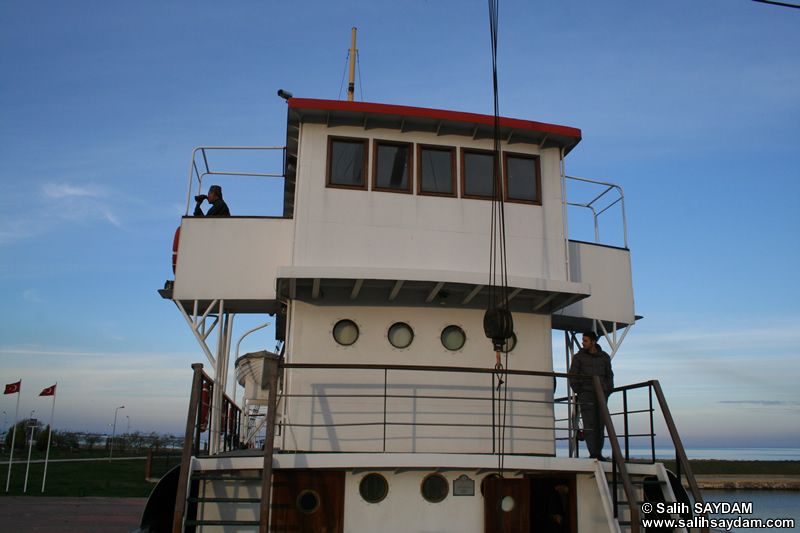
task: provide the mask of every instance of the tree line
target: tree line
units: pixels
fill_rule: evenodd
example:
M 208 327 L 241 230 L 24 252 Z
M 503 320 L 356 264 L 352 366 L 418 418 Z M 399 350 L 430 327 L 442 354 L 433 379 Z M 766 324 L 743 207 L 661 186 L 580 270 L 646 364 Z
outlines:
M 114 453 L 139 452 L 150 450 L 157 452 L 182 447 L 183 438 L 165 434 L 159 434 L 155 432 L 147 433 L 137 431 L 129 434 L 121 434 L 113 437 Z M 86 432 L 77 432 L 69 430 L 53 430 L 50 450 L 60 450 L 70 452 L 76 452 L 82 450 L 107 449 L 111 447 L 112 437 L 102 434 Z M 14 438 L 14 427 L 10 428 L 6 433 L 4 450 L 8 454 L 13 438 L 15 450 L 25 448 L 31 436 L 31 428 L 33 424 L 33 431 L 34 447 L 39 451 L 46 451 L 51 429 L 49 425 L 41 428 L 35 420 L 25 419 L 16 424 L 16 438 Z

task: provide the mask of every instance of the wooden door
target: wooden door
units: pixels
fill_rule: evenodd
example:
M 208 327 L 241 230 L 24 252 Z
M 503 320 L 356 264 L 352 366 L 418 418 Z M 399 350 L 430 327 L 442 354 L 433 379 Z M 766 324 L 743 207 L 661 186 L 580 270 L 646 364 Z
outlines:
M 345 471 L 299 470 L 276 470 L 273 476 L 272 511 L 270 531 L 300 533 L 342 533 L 344 521 L 344 497 Z
M 523 478 L 487 478 L 484 483 L 484 501 L 485 533 L 530 532 L 530 484 L 528 480 Z

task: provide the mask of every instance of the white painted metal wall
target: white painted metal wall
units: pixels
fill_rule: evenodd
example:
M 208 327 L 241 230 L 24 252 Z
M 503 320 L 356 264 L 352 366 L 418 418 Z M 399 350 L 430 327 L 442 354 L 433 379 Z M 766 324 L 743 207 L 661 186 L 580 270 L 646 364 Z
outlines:
M 295 301 L 290 317 L 292 330 L 288 351 L 290 363 L 327 363 L 417 365 L 493 368 L 496 360 L 490 341 L 483 336 L 483 310 L 454 309 L 432 306 L 427 308 L 318 305 Z M 492 380 L 488 374 L 452 374 L 391 371 L 388 378 L 388 394 L 415 397 L 390 399 L 386 408 L 389 422 L 483 424 L 485 428 L 436 426 L 387 426 L 386 452 L 413 452 L 492 453 Z M 358 370 L 350 372 L 287 370 L 285 391 L 288 395 L 284 417 L 286 423 L 299 425 L 285 428 L 283 450 L 384 452 L 383 410 L 384 372 L 376 370 Z M 515 404 L 508 412 L 507 424 L 548 429 L 509 429 L 506 434 L 506 453 L 554 454 L 553 413 L 553 379 L 544 377 L 537 378 L 509 376 L 509 400 L 533 400 L 540 403 Z M 508 358 L 508 369 L 519 370 L 552 371 L 550 323 L 549 315 L 515 314 L 515 327 L 518 343 Z M 352 346 L 340 346 L 332 337 L 333 326 L 341 319 L 351 319 L 358 325 L 361 335 Z M 408 348 L 400 350 L 390 345 L 387 336 L 388 328 L 396 322 L 406 322 L 414 331 L 414 340 Z M 441 330 L 450 325 L 458 325 L 466 332 L 467 340 L 462 350 L 451 352 L 440 341 Z M 483 396 L 486 401 L 458 401 L 419 398 L 419 396 Z M 366 394 L 378 396 L 373 398 L 311 398 L 291 395 L 319 395 Z M 376 422 L 375 426 L 318 427 L 322 424 L 362 424 Z
M 303 124 L 302 129 L 295 216 L 297 226 L 294 265 L 359 266 L 438 270 L 460 272 L 486 272 L 488 263 L 491 210 L 491 201 L 424 196 L 387 192 L 325 188 L 328 136 L 347 136 L 408 142 L 412 136 L 391 130 L 371 130 L 349 127 L 328 128 L 323 125 Z M 542 150 L 541 158 L 543 206 L 506 203 L 506 234 L 508 246 L 509 275 L 560 280 L 566 280 L 558 149 Z M 474 141 L 467 137 L 415 133 L 413 139 L 417 143 L 492 149 L 492 141 Z M 521 144 L 508 147 L 511 152 L 540 154 L 535 146 Z

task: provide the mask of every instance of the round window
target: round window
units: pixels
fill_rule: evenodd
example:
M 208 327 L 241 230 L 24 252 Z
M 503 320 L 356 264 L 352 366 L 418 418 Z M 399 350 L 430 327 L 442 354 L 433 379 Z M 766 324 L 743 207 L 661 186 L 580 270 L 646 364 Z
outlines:
M 388 490 L 388 484 L 386 480 L 381 474 L 371 473 L 363 477 L 359 485 L 359 490 L 361 495 L 364 500 L 370 503 L 377 503 L 383 500 L 387 496 Z
M 486 475 L 481 482 L 480 487 L 480 491 L 482 496 L 485 495 L 485 485 L 487 480 L 492 479 L 497 479 L 501 476 L 495 473 L 491 473 L 487 475 Z
M 422 483 L 421 490 L 422 496 L 428 501 L 432 503 L 437 503 L 442 501 L 447 497 L 449 489 L 448 482 L 441 474 L 433 473 L 425 477 Z
M 460 349 L 464 346 L 466 338 L 464 331 L 458 326 L 452 325 L 445 328 L 442 332 L 441 337 L 441 341 L 444 347 L 452 351 L 456 351 Z
M 318 510 L 320 503 L 319 495 L 314 490 L 303 490 L 298 496 L 296 502 L 297 509 L 303 513 L 307 514 L 311 514 Z
M 392 325 L 389 329 L 388 334 L 388 338 L 391 344 L 395 347 L 401 349 L 408 347 L 412 343 L 414 335 L 413 331 L 409 325 L 405 323 L 399 322 Z
M 515 501 L 512 495 L 506 495 L 501 501 L 501 509 L 505 512 L 510 512 L 514 509 L 515 505 Z
M 335 324 L 333 330 L 333 336 L 337 343 L 344 346 L 348 346 L 354 344 L 357 340 L 359 336 L 359 330 L 357 325 L 351 320 L 344 319 Z
M 502 348 L 502 353 L 508 353 L 514 350 L 517 343 L 517 338 L 515 333 L 512 333 L 511 337 L 508 338 Z

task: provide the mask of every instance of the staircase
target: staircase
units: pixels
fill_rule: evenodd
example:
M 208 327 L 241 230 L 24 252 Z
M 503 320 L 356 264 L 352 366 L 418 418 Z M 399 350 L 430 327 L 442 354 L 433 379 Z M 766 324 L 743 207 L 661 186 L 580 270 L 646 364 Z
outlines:
M 626 533 L 636 531 L 631 522 L 630 505 L 636 505 L 639 510 L 639 519 L 669 519 L 690 518 L 690 515 L 671 515 L 667 513 L 641 513 L 641 505 L 646 502 L 655 504 L 659 502 L 691 504 L 687 492 L 677 482 L 676 478 L 664 468 L 663 464 L 645 465 L 649 468 L 636 468 L 636 465 L 628 465 L 627 473 L 634 490 L 635 502 L 630 502 L 627 498 L 618 472 L 613 468 L 611 463 L 598 462 L 596 466 L 596 475 L 604 505 L 606 509 L 611 531 Z M 644 528 L 637 529 L 649 533 L 688 533 L 686 528 Z
M 261 470 L 224 470 L 210 472 L 196 471 L 191 474 L 190 481 L 191 487 L 184 527 L 184 531 L 191 531 L 200 526 L 204 532 L 231 531 L 231 525 L 239 531 L 257 531 L 260 521 Z

